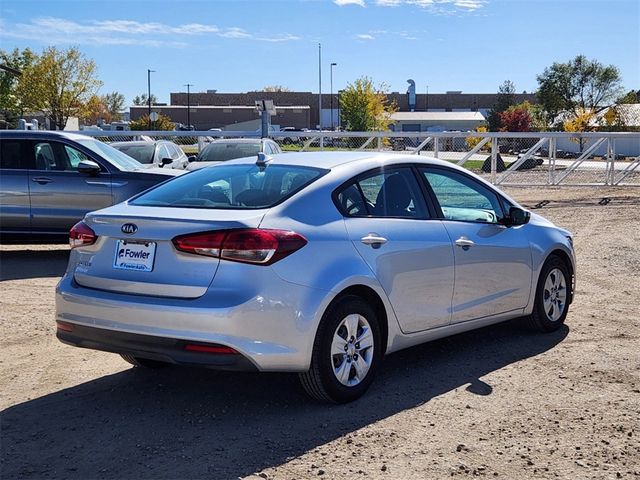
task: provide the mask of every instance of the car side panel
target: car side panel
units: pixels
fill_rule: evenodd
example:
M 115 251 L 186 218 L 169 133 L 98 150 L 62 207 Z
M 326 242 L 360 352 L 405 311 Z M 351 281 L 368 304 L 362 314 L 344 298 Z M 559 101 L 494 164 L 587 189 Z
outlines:
M 28 233 L 31 229 L 29 188 L 29 177 L 28 170 L 8 169 L 4 169 L 0 171 L 1 180 L 0 178 L 0 230 L 4 233 Z

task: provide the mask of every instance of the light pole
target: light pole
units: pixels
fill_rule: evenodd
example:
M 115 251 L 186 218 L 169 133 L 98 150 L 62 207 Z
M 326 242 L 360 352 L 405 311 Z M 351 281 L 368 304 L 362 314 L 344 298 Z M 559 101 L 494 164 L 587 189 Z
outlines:
M 330 66 L 330 99 L 331 129 L 333 132 L 334 128 L 334 121 L 333 100 L 333 67 L 337 66 L 337 63 L 331 63 Z
M 318 57 L 319 83 L 318 112 L 318 128 L 321 132 L 322 129 L 321 122 L 322 98 L 322 92 L 321 69 L 321 45 L 322 44 L 318 43 Z
M 156 71 L 149 69 L 148 70 L 148 129 L 151 130 L 151 95 L 150 78 L 150 74 Z
M 429 91 L 429 87 L 427 84 L 426 89 L 426 110 L 424 110 L 428 112 L 428 99 Z
M 187 128 L 191 131 L 190 112 L 190 87 L 194 85 L 189 83 L 184 85 L 187 87 Z

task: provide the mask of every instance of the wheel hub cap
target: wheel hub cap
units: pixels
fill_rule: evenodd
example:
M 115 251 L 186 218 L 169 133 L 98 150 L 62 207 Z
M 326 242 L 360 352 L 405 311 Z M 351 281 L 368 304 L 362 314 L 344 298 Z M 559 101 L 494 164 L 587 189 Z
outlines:
M 370 368 L 373 357 L 374 344 L 372 331 L 366 318 L 358 314 L 351 314 L 344 318 L 338 325 L 333 337 L 331 348 L 331 360 L 334 374 L 340 383 L 346 386 L 354 386 L 360 383 L 366 376 Z
M 556 268 L 550 271 L 545 281 L 543 293 L 543 304 L 546 315 L 549 320 L 554 322 L 560 319 L 565 310 L 566 306 L 567 294 L 566 279 L 562 271 Z

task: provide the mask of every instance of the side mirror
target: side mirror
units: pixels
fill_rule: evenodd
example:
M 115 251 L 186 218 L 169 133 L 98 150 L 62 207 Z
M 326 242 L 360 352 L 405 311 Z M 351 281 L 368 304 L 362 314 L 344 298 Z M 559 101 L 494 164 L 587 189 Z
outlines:
M 81 173 L 91 175 L 96 175 L 101 171 L 101 167 L 95 162 L 91 160 L 81 160 L 78 165 L 77 170 Z
M 524 210 L 518 207 L 511 207 L 507 218 L 505 218 L 503 223 L 507 226 L 516 226 L 523 225 L 528 223 L 531 215 L 529 211 Z
M 161 167 L 168 166 L 166 165 L 171 165 L 173 162 L 173 160 L 169 158 L 163 158 L 161 161 Z
M 196 161 L 197 157 L 198 156 L 193 155 L 188 157 L 188 162 L 190 163 Z

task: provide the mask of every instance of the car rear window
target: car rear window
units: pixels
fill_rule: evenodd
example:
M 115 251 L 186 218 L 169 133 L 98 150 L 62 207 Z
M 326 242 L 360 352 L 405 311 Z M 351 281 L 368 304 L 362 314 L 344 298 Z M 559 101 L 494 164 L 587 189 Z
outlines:
M 259 142 L 255 143 L 228 143 L 220 142 L 210 144 L 197 156 L 196 161 L 226 161 L 238 158 L 254 156 L 261 151 L 261 145 Z
M 328 171 L 310 167 L 286 165 L 270 165 L 261 168 L 254 164 L 235 164 L 233 165 L 222 165 L 198 170 L 178 177 L 142 194 L 130 201 L 131 205 L 185 208 L 234 209 L 241 210 L 267 208 L 276 205 L 308 185 Z
M 149 164 L 153 162 L 153 157 L 155 150 L 155 144 L 149 145 L 117 145 L 113 147 L 126 154 L 143 164 Z

